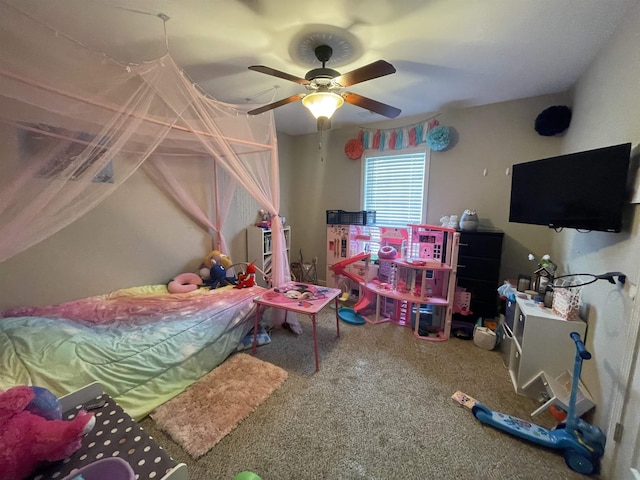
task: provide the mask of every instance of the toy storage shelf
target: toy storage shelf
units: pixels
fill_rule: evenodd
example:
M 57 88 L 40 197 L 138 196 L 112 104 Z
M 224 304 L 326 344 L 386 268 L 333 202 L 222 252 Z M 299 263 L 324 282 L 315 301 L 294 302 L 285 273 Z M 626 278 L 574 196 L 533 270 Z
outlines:
M 380 259 L 377 280 L 361 284 L 364 298 L 375 296 L 375 312 L 364 316 L 369 323 L 392 322 L 402 326 L 410 327 L 417 338 L 433 341 L 443 341 L 449 339 L 455 290 L 459 235 L 454 229 L 430 225 L 409 225 L 411 232 L 409 243 L 410 258 L 386 260 Z
M 564 412 L 568 412 L 571 392 L 572 374 L 568 369 L 567 371 L 555 378 L 543 372 L 534 378 L 523 387 L 528 396 L 536 398 L 543 404 L 531 413 L 532 418 L 547 409 L 552 405 L 560 407 Z M 574 414 L 579 417 L 596 406 L 592 397 L 580 379 L 579 379 L 576 397 L 575 410 Z
M 531 387 L 543 372 L 546 379 L 555 379 L 568 370 L 571 371 L 574 362 L 575 350 L 574 342 L 570 337 L 570 332 L 577 332 L 584 340 L 586 329 L 586 324 L 583 320 L 574 321 L 566 320 L 556 314 L 550 309 L 536 305 L 534 301 L 529 298 L 517 298 L 514 310 L 513 323 L 507 321 L 503 326 L 510 347 L 506 355 L 510 376 L 516 393 L 538 399 L 538 394 Z
M 247 259 L 250 263 L 255 260 L 256 267 L 267 274 L 271 274 L 272 246 L 272 233 L 271 229 L 267 229 L 255 226 L 250 226 L 247 230 Z M 287 258 L 290 259 L 291 233 L 291 227 L 286 225 L 283 229 L 285 238 L 287 254 Z M 264 287 L 270 287 L 262 274 L 256 274 L 256 283 Z

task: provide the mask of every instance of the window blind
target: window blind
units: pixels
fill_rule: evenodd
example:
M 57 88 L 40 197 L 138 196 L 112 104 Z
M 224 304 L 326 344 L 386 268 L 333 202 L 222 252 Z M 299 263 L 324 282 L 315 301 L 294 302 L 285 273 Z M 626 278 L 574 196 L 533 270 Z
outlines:
M 423 212 L 426 178 L 426 151 L 388 155 L 365 155 L 363 179 L 363 200 L 364 210 L 376 210 L 376 224 L 387 226 L 405 226 L 410 223 L 419 224 L 423 222 Z

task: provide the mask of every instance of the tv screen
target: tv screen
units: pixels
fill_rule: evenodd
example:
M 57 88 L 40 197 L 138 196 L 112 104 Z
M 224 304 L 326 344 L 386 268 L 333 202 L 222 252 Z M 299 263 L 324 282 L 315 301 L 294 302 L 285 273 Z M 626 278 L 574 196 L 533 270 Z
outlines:
M 519 223 L 544 225 L 554 228 L 571 228 L 583 230 L 617 232 L 621 231 L 623 206 L 627 198 L 627 179 L 629 168 L 631 143 L 618 145 L 559 156 L 513 165 L 509 221 Z

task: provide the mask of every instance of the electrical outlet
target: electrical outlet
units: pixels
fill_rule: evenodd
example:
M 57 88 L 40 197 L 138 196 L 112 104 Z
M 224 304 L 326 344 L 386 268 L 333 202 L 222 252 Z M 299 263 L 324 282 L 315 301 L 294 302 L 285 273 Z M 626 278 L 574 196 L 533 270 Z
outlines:
M 629 295 L 631 299 L 631 300 L 635 300 L 635 296 L 636 298 L 638 288 L 636 284 L 629 282 Z

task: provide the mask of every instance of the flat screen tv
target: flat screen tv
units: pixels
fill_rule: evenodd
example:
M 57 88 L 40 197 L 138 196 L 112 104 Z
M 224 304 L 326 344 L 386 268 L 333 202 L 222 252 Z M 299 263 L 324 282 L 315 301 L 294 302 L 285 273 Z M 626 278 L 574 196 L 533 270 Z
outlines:
M 631 149 L 631 144 L 628 143 L 522 163 L 513 165 L 509 221 L 519 223 L 543 225 L 553 228 L 569 228 L 592 231 L 620 232 L 622 225 L 622 210 L 628 194 L 627 186 Z

